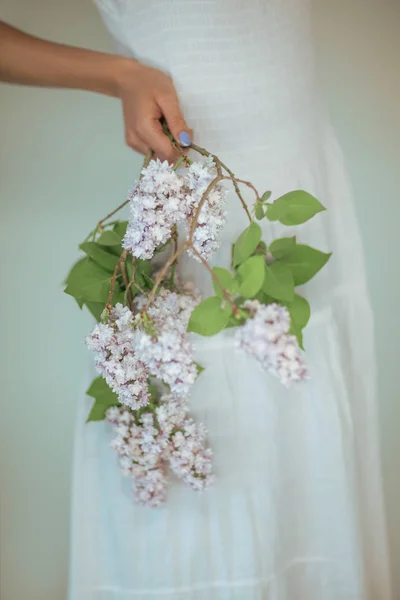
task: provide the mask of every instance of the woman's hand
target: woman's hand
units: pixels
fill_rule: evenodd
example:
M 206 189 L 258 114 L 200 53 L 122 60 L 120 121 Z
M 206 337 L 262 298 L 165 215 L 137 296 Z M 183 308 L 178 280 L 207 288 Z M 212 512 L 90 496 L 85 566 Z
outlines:
M 133 60 L 128 59 L 120 65 L 117 77 L 116 95 L 121 99 L 125 126 L 125 139 L 128 146 L 145 155 L 149 149 L 153 150 L 156 156 L 163 160 L 174 161 L 178 154 L 168 137 L 164 134 L 160 119 L 164 117 L 173 136 L 184 147 L 190 145 L 192 134 L 185 121 L 180 108 L 176 91 L 171 78 L 159 70 L 142 64 Z
M 168 137 L 163 133 L 160 119 L 164 117 L 173 136 L 183 146 L 189 146 L 191 142 L 191 133 L 184 120 L 172 80 L 161 71 L 144 65 L 132 59 L 59 44 L 34 37 L 0 21 L 0 81 L 28 85 L 86 90 L 120 98 L 122 102 L 125 127 L 125 138 L 128 145 L 144 155 L 151 148 L 161 160 L 175 161 L 177 153 Z

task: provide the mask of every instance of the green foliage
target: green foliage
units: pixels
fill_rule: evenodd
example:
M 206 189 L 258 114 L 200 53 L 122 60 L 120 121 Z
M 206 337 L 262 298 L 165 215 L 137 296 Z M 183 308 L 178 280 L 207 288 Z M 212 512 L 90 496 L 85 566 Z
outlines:
M 224 306 L 220 298 L 216 296 L 211 296 L 202 301 L 201 303 L 196 306 L 191 315 L 188 326 L 188 331 L 197 333 L 204 336 L 211 336 L 216 334 L 225 328 L 229 320 L 232 311 L 230 306 Z
M 265 273 L 265 261 L 263 255 L 256 255 L 249 258 L 239 266 L 237 273 L 237 279 L 239 283 L 239 293 L 246 298 L 253 298 L 260 290 L 263 284 Z
M 245 261 L 255 250 L 261 239 L 261 229 L 259 225 L 252 221 L 248 227 L 241 234 L 234 245 L 233 258 L 233 267 L 237 266 Z
M 156 404 L 158 402 L 159 394 L 157 387 L 149 382 L 148 383 L 148 391 L 150 395 L 150 400 L 152 404 Z
M 310 219 L 316 214 L 325 210 L 325 207 L 313 196 L 302 190 L 297 190 L 288 193 L 275 200 L 272 204 L 267 205 L 267 211 L 266 216 L 271 221 L 280 221 L 283 225 L 292 226 L 302 224 Z
M 262 206 L 261 202 L 256 202 L 255 207 L 255 215 L 258 220 L 262 220 L 265 216 L 265 211 L 263 205 Z
M 275 259 L 279 259 L 288 254 L 293 250 L 296 244 L 296 237 L 283 237 L 285 238 L 280 238 L 273 241 L 270 246 L 269 249 L 270 252 Z
M 97 243 L 104 246 L 117 246 L 121 244 L 121 238 L 115 230 L 108 230 L 101 233 L 101 234 L 97 240 Z
M 87 241 L 83 243 L 79 246 L 87 255 L 76 262 L 67 277 L 64 292 L 74 297 L 80 306 L 86 305 L 88 309 L 95 318 L 99 321 L 108 298 L 110 286 L 110 279 L 115 268 L 119 255 L 112 251 L 112 244 L 120 239 L 118 235 L 112 231 L 105 231 L 99 237 L 99 242 Z M 123 296 L 120 286 L 116 282 L 113 303 L 123 300 Z
M 114 226 L 113 230 L 119 237 L 121 241 L 125 235 L 128 224 L 128 221 L 118 221 Z
M 154 282 L 146 273 L 142 273 L 142 276 L 144 280 L 145 286 L 148 290 L 151 290 L 154 286 Z
M 102 314 L 104 310 L 105 306 L 106 305 L 102 303 L 90 302 L 86 302 L 85 304 L 89 311 L 96 320 L 96 321 L 100 322 Z
M 84 242 L 78 247 L 96 262 L 99 266 L 108 271 L 109 271 L 110 275 L 112 274 L 115 268 L 118 258 L 116 255 L 103 248 L 96 242 Z
M 267 251 L 267 246 L 264 241 L 261 240 L 257 246 L 254 252 L 256 254 L 260 254 L 264 256 L 266 255 Z
M 84 301 L 78 298 L 75 298 L 76 301 L 80 309 L 85 305 Z
M 117 395 L 110 389 L 103 377 L 99 376 L 93 380 L 89 388 L 86 392 L 87 395 L 93 397 L 95 400 L 86 422 L 97 421 L 104 420 L 107 409 L 111 407 L 119 404 Z
M 332 254 L 327 254 L 306 245 L 296 245 L 294 249 L 288 254 L 279 259 L 281 263 L 287 265 L 291 270 L 293 275 L 294 281 L 296 285 L 301 285 L 309 281 L 327 262 Z
M 195 363 L 197 371 L 197 376 L 198 376 L 205 370 L 205 366 L 204 368 L 200 363 L 196 362 Z
M 150 277 L 152 269 L 150 261 L 140 259 L 136 259 L 135 266 L 135 277 L 134 279 L 141 289 L 151 289 L 152 285 Z
M 67 278 L 65 292 L 70 295 L 81 301 L 97 302 L 105 304 L 108 298 L 110 273 L 98 265 L 95 261 L 88 257 L 79 260 L 72 268 Z
M 307 324 L 310 318 L 310 306 L 307 300 L 303 297 L 297 294 L 296 294 L 292 302 L 286 303 L 287 308 L 290 314 L 291 320 L 291 333 L 296 336 L 300 346 L 304 351 L 303 342 L 303 336 L 302 331 Z
M 265 263 L 265 276 L 262 288 L 263 292 L 278 301 L 291 301 L 294 297 L 294 281 L 292 273 L 289 267 L 279 262 L 275 262 L 269 265 Z
M 279 302 L 287 306 L 291 319 L 291 331 L 302 345 L 302 332 L 310 317 L 310 308 L 307 300 L 295 293 L 295 286 L 308 282 L 329 260 L 330 255 L 305 245 L 298 245 L 295 237 L 284 237 L 273 241 L 268 249 L 274 260 L 271 265 L 266 262 L 267 246 L 261 239 L 262 232 L 259 224 L 253 221 L 239 236 L 232 249 L 232 270 L 214 266 L 213 272 L 217 276 L 221 286 L 213 279 L 214 296 L 206 298 L 193 311 L 189 321 L 188 331 L 211 337 L 227 327 L 234 327 L 244 322 L 249 315 L 242 304 L 249 298 L 256 298 L 263 303 Z M 110 292 L 110 280 L 122 251 L 121 244 L 128 225 L 128 221 L 119 221 L 102 231 L 95 233 L 94 239 L 84 241 L 79 247 L 86 255 L 75 263 L 67 277 L 65 292 L 74 297 L 81 309 L 84 305 L 99 322 Z M 280 197 L 272 203 L 267 204 L 272 192 L 266 191 L 254 205 L 254 216 L 261 221 L 265 216 L 272 221 L 278 221 L 285 225 L 299 225 L 325 209 L 317 199 L 302 190 L 296 190 Z M 102 420 L 108 407 L 118 404 L 117 396 L 112 392 L 102 378 L 94 380 L 87 393 L 95 399 L 88 421 Z M 131 280 L 134 272 L 134 280 L 131 290 L 132 296 L 153 288 L 154 282 L 151 278 L 152 268 L 151 261 L 136 259 L 133 266 L 129 256 L 125 264 L 127 280 Z M 124 279 L 119 274 L 116 280 L 112 303 L 124 302 Z M 238 309 L 233 315 L 231 303 L 226 301 L 223 290 L 229 293 Z M 161 251 L 171 242 L 169 241 L 157 250 Z M 204 368 L 197 364 L 198 375 Z
M 220 283 L 226 291 L 233 295 L 237 293 L 239 288 L 238 282 L 235 278 L 234 274 L 230 271 L 226 269 L 218 267 L 214 267 L 213 271 L 218 278 Z M 223 298 L 224 296 L 223 292 L 221 288 L 214 279 L 212 281 L 215 293 L 218 297 Z
M 261 197 L 260 201 L 263 205 L 264 204 L 268 201 L 272 194 L 272 192 L 270 191 L 266 191 Z

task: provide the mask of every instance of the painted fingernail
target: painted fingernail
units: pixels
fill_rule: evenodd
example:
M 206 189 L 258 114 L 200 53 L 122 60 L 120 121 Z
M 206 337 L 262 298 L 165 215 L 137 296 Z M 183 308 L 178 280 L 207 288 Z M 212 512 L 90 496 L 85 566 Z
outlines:
M 189 133 L 185 131 L 182 131 L 179 135 L 179 139 L 182 146 L 185 147 L 189 147 L 191 144 L 191 137 Z

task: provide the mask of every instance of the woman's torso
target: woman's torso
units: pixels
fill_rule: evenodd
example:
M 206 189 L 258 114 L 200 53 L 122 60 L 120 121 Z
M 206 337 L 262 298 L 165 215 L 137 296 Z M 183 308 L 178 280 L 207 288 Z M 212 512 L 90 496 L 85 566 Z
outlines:
M 242 166 L 244 153 L 252 164 L 262 152 L 264 164 L 279 163 L 280 156 L 303 152 L 314 129 L 317 101 L 313 55 L 310 30 L 308 0 L 134 0 L 97 0 L 106 23 L 124 53 L 156 66 L 170 73 L 174 80 L 186 118 L 195 130 L 197 143 L 212 145 L 212 151 L 231 155 L 234 160 L 239 148 L 246 147 L 246 152 L 241 151 L 241 164 L 233 164 L 234 169 Z
M 313 51 L 310 0 L 152 0 L 95 0 L 100 8 L 103 18 L 121 53 L 132 56 L 169 72 L 174 79 L 186 119 L 195 132 L 195 141 L 219 156 L 240 178 L 252 181 L 261 192 L 271 189 L 274 198 L 293 189 L 305 189 L 320 198 L 329 211 L 301 227 L 298 238 L 325 251 L 342 246 L 345 251 L 344 239 L 353 240 L 356 226 L 350 195 L 338 197 L 335 191 L 336 180 L 338 189 L 345 185 L 340 152 L 331 131 L 319 96 Z M 326 293 L 334 284 L 341 285 L 354 278 L 354 270 L 362 276 L 362 255 L 352 242 L 353 263 L 345 260 L 330 264 L 318 278 L 316 294 L 323 304 Z M 222 249 L 215 257 L 214 264 L 226 265 L 229 261 L 231 243 L 246 225 L 246 217 L 233 194 L 228 202 L 228 223 L 222 235 Z M 287 228 L 264 220 L 262 224 L 267 242 L 287 232 Z M 193 276 L 203 290 L 207 289 L 201 266 L 182 264 L 185 276 Z M 249 203 L 253 202 L 253 195 L 246 188 L 243 193 Z

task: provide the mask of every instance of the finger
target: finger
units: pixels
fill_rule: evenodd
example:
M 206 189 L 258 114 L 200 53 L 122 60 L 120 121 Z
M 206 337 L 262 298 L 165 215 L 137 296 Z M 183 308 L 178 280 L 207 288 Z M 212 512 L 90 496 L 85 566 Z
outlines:
M 179 153 L 174 148 L 169 138 L 164 134 L 161 123 L 157 115 L 142 120 L 139 130 L 139 134 L 144 143 L 154 151 L 155 155 L 159 157 L 162 160 L 166 160 L 171 163 L 175 161 Z
M 141 154 L 146 155 L 150 147 L 136 134 L 132 132 L 127 132 L 125 138 L 126 144 L 135 151 Z
M 172 92 L 162 96 L 158 99 L 160 109 L 167 122 L 167 124 L 174 138 L 184 147 L 189 147 L 192 142 L 192 130 L 187 125 L 180 108 L 178 99 L 175 93 Z

